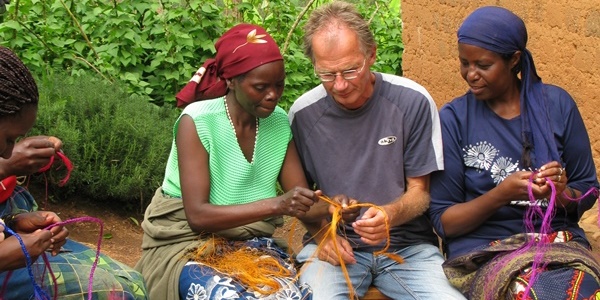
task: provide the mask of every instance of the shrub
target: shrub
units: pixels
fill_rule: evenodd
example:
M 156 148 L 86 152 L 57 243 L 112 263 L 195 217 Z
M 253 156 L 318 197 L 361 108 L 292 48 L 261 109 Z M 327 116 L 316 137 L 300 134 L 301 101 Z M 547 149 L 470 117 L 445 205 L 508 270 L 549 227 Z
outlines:
M 31 134 L 53 135 L 62 139 L 64 152 L 71 160 L 75 167 L 66 186 L 60 189 L 54 184 L 50 184 L 55 195 L 60 191 L 62 199 L 75 192 L 91 200 L 120 201 L 129 209 L 139 208 L 143 209 L 157 187 L 161 185 L 165 166 L 172 140 L 172 126 L 179 113 L 177 109 L 161 108 L 146 101 L 140 97 L 127 95 L 121 86 L 115 85 L 89 75 L 83 75 L 76 78 L 63 74 L 49 74 L 38 80 L 40 95 L 40 102 L 37 122 Z M 55 183 L 64 176 L 64 170 L 57 170 L 54 166 L 49 178 L 51 182 Z

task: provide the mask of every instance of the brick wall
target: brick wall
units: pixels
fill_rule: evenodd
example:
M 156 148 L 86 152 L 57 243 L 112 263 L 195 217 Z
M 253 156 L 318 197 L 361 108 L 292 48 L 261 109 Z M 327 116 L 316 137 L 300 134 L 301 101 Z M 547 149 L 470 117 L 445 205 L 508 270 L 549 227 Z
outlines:
M 403 56 L 403 71 L 405 76 L 418 82 L 428 89 L 439 106 L 466 92 L 467 86 L 460 76 L 457 48 L 456 31 L 466 16 L 476 8 L 485 5 L 495 5 L 504 7 L 514 12 L 524 20 L 529 34 L 528 49 L 532 52 L 538 73 L 544 82 L 561 86 L 571 94 L 577 103 L 589 134 L 597 168 L 600 168 L 600 0 L 499 0 L 495 1 L 469 0 L 403 0 L 402 4 L 403 38 L 405 49 Z

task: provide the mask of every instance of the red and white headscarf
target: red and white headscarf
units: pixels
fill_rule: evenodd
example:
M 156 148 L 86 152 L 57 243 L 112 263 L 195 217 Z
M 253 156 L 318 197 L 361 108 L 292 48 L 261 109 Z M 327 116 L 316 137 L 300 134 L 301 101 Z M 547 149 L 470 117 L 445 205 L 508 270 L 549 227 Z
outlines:
M 278 46 L 274 40 L 262 27 L 251 24 L 240 24 L 233 27 L 220 37 L 215 46 L 217 52 L 215 58 L 208 59 L 198 70 L 187 84 L 176 96 L 178 107 L 183 107 L 190 103 L 201 100 L 216 98 L 225 95 L 227 91 L 227 86 L 224 80 L 246 73 L 255 68 L 264 64 L 283 59 Z

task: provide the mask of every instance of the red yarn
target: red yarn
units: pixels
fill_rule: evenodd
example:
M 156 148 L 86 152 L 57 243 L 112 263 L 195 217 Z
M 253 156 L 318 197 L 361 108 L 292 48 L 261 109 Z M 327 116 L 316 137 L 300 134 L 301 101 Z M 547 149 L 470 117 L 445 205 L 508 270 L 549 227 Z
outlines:
M 61 149 L 60 151 L 56 152 L 56 154 L 62 161 L 67 170 L 67 174 L 65 176 L 58 184 L 58 186 L 63 186 L 66 184 L 70 177 L 71 172 L 73 168 L 73 164 L 72 163 L 64 153 Z M 48 164 L 40 169 L 39 172 L 42 173 L 48 171 L 53 164 L 55 159 L 54 160 L 54 156 L 52 156 Z

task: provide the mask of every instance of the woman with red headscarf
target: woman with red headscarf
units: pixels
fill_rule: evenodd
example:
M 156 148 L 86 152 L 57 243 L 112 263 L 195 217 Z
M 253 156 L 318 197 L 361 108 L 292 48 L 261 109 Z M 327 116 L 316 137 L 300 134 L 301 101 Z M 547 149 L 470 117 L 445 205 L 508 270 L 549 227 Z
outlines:
M 295 217 L 303 216 L 318 198 L 318 193 L 308 188 L 294 144 L 286 113 L 277 105 L 284 89 L 285 73 L 283 59 L 276 43 L 264 29 L 256 25 L 242 24 L 229 29 L 215 44 L 216 58 L 207 60 L 182 91 L 177 94 L 178 106 L 185 107 L 174 127 L 174 138 L 163 182 L 146 211 L 142 226 L 144 230 L 142 257 L 136 267 L 145 277 L 152 299 L 256 299 L 264 296 L 300 299 L 311 299 L 311 291 L 305 286 L 298 286 L 294 280 L 295 271 L 289 257 L 272 237 L 275 228 L 282 225 L 284 215 Z M 274 286 L 249 273 L 257 267 L 245 264 L 251 259 L 236 258 L 240 249 L 249 249 L 257 255 L 258 266 L 275 261 L 278 269 L 270 279 Z M 286 193 L 278 196 L 277 181 Z M 225 263 L 225 259 L 234 258 L 233 262 Z

